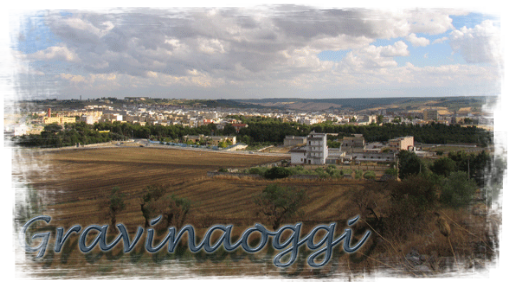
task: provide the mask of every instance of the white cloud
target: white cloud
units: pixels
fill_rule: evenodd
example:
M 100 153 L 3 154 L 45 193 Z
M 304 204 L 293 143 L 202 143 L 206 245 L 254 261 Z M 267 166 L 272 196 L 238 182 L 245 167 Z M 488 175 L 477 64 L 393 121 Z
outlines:
M 421 46 L 424 47 L 430 44 L 430 41 L 426 38 L 422 37 L 418 37 L 413 33 L 412 33 L 406 37 L 406 41 L 407 40 L 415 47 Z
M 3 17 L 0 17 L 0 38 L 1 38 L 6 35 L 10 32 L 12 31 L 12 27 L 8 24 L 7 23 Z
M 146 87 L 159 86 L 167 88 L 173 86 L 213 88 L 228 85 L 282 87 L 290 85 L 306 87 L 333 83 L 384 85 L 391 83 L 411 84 L 415 82 L 434 83 L 447 82 L 427 69 L 418 70 L 412 64 L 400 68 L 394 58 L 410 56 L 406 40 L 416 47 L 429 45 L 430 41 L 423 37 L 417 37 L 417 33 L 439 34 L 454 29 L 449 10 L 411 10 L 399 11 L 350 9 L 346 10 L 313 8 L 300 6 L 269 6 L 261 9 L 228 8 L 224 9 L 186 9 L 163 12 L 158 10 L 126 10 L 122 13 L 98 13 L 75 11 L 68 16 L 50 12 L 46 23 L 61 43 L 29 55 L 18 55 L 20 60 L 45 61 L 45 75 L 56 75 L 65 84 L 98 90 L 102 87 Z M 454 51 L 459 51 L 468 63 L 497 62 L 501 59 L 494 40 L 499 36 L 499 29 L 486 22 L 473 28 L 463 28 L 452 32 L 449 41 Z M 345 51 L 346 55 L 339 63 L 319 60 L 317 54 L 326 50 Z M 462 67 L 440 71 L 450 79 L 462 77 L 451 73 L 473 73 Z M 378 39 L 388 40 L 397 38 L 406 39 L 387 46 L 371 45 Z M 65 71 L 62 66 L 52 65 L 55 60 L 68 62 Z M 449 40 L 442 35 L 432 43 L 442 43 Z M 474 74 L 483 76 L 483 71 Z M 432 57 L 440 56 L 431 52 Z
M 492 21 L 486 20 L 472 28 L 464 27 L 458 30 L 451 31 L 449 43 L 454 52 L 459 52 L 468 63 L 490 63 L 500 65 L 502 65 L 502 55 L 500 45 L 500 28 L 494 25 Z
M 432 44 L 444 43 L 444 42 L 448 40 L 448 37 L 444 37 L 434 40 Z

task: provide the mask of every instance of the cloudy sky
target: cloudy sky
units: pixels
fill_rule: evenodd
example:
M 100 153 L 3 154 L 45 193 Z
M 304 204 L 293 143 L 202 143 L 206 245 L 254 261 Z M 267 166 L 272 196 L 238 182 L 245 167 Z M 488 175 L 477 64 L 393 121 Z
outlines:
M 498 17 L 465 10 L 433 9 L 378 10 L 370 9 L 330 9 L 313 6 L 271 5 L 240 8 L 202 8 L 87 10 L 45 10 L 23 14 L 10 28 L 11 52 L 15 60 L 17 94 L 27 98 L 81 98 L 140 96 L 179 98 L 258 98 L 281 97 L 326 98 L 492 95 L 499 95 L 503 62 L 500 44 L 500 23 Z

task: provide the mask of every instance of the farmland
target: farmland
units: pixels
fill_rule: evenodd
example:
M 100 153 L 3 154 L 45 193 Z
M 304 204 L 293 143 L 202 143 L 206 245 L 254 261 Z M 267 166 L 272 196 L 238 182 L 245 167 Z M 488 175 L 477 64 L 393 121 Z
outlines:
M 4 154 L 0 155 L 0 168 L 3 178 L 22 178 L 39 190 L 40 199 L 46 206 L 46 213 L 52 216 L 51 226 L 70 226 L 74 224 L 85 225 L 107 223 L 99 218 L 100 212 L 98 206 L 99 198 L 117 185 L 127 196 L 127 207 L 118 218 L 132 233 L 143 221 L 139 204 L 143 188 L 151 184 L 167 184 L 175 195 L 188 198 L 194 203 L 186 223 L 193 224 L 202 235 L 206 227 L 216 224 L 235 224 L 235 235 L 261 220 L 256 215 L 256 209 L 251 198 L 263 190 L 271 181 L 251 179 L 209 178 L 205 172 L 222 168 L 247 167 L 283 159 L 283 157 L 267 157 L 252 155 L 234 155 L 221 153 L 147 148 L 112 148 L 110 149 L 76 150 Z M 278 285 L 298 284 L 298 277 L 288 281 L 288 273 L 304 270 L 302 274 L 309 274 L 303 261 L 293 267 L 293 271 L 281 271 L 273 267 L 271 257 L 257 264 L 251 260 L 228 257 L 220 263 L 207 262 L 199 264 L 198 259 L 188 252 L 181 258 L 158 265 L 150 255 L 144 255 L 136 262 L 128 255 L 113 261 L 105 256 L 96 261 L 80 253 L 75 243 L 70 249 L 71 255 L 54 255 L 45 257 L 42 262 L 29 260 L 18 246 L 0 251 L 1 256 L 0 269 L 3 279 L 0 284 L 15 285 L 82 285 L 99 286 L 109 282 L 111 286 L 127 286 L 172 284 L 178 286 L 190 286 L 199 284 L 208 278 L 234 287 L 265 274 Z M 344 196 L 346 189 L 363 184 L 357 181 L 322 181 L 282 180 L 280 184 L 306 190 L 310 203 L 304 207 L 304 217 L 295 219 L 304 221 L 307 228 L 315 224 L 343 220 L 352 215 L 342 212 L 346 200 Z M 78 279 L 78 272 L 87 276 Z M 313 278 L 314 282 L 322 282 L 320 278 Z M 258 254 L 259 259 L 266 256 Z

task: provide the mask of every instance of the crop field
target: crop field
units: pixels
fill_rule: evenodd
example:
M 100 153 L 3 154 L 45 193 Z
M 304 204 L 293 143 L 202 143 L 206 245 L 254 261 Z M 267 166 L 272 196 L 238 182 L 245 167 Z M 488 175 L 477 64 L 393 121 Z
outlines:
M 233 224 L 236 235 L 261 220 L 256 214 L 257 210 L 252 198 L 273 182 L 262 179 L 241 179 L 218 177 L 207 177 L 205 173 L 222 168 L 248 167 L 281 160 L 285 157 L 245 155 L 170 149 L 136 148 L 111 148 L 102 149 L 0 154 L 0 172 L 3 178 L 22 178 L 38 190 L 41 200 L 46 206 L 45 214 L 52 215 L 51 227 L 75 225 L 107 224 L 107 220 L 100 219 L 99 199 L 117 185 L 126 195 L 126 209 L 116 218 L 132 232 L 144 223 L 139 204 L 143 188 L 152 184 L 170 185 L 170 193 L 192 200 L 193 204 L 185 224 L 194 225 L 200 237 L 207 228 L 215 224 Z M 219 260 L 215 258 L 206 259 L 188 251 L 178 257 L 174 254 L 170 260 L 165 254 L 161 260 L 142 251 L 124 255 L 115 249 L 116 255 L 102 253 L 98 250 L 88 255 L 79 252 L 76 242 L 77 236 L 72 236 L 72 242 L 65 253 L 48 255 L 40 261 L 34 259 L 33 255 L 25 254 L 18 246 L 0 250 L 0 286 L 50 286 L 194 286 L 207 282 L 219 282 L 215 286 L 263 286 L 258 278 L 266 277 L 271 286 L 292 286 L 304 281 L 317 284 L 325 282 L 323 274 L 316 276 L 310 272 L 304 260 L 300 260 L 292 268 L 281 270 L 274 267 L 269 253 L 247 256 L 241 251 L 224 256 Z M 345 195 L 348 188 L 361 188 L 363 181 L 343 180 L 309 181 L 283 179 L 275 183 L 306 191 L 309 201 L 303 208 L 303 215 L 290 223 L 304 221 L 306 230 L 318 224 L 342 221 L 354 215 L 344 209 L 347 200 Z M 326 268 L 324 272 L 334 272 Z
M 21 118 L 21 114 L 0 114 L 0 127 L 5 127 L 9 125 L 9 124 L 13 124 L 17 123 L 20 118 Z

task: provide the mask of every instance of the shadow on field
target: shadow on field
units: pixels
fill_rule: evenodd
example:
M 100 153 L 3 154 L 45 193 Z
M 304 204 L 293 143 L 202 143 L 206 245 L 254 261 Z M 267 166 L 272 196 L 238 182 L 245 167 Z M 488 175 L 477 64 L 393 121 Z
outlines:
M 66 241 L 59 255 L 61 264 L 68 264 L 71 254 L 75 252 L 82 254 L 88 263 L 93 264 L 97 263 L 101 258 L 105 256 L 106 260 L 110 262 L 120 261 L 128 264 L 146 266 L 151 261 L 159 265 L 165 264 L 167 265 L 180 264 L 186 266 L 191 266 L 194 264 L 201 264 L 209 261 L 216 264 L 230 262 L 238 262 L 246 258 L 255 264 L 268 264 L 272 266 L 274 255 L 277 251 L 273 248 L 270 239 L 264 248 L 256 254 L 250 254 L 245 252 L 240 248 L 232 252 L 228 252 L 222 247 L 210 254 L 203 251 L 195 253 L 190 252 L 187 244 L 180 242 L 173 253 L 168 253 L 166 245 L 161 252 L 153 254 L 148 253 L 145 249 L 145 242 L 140 240 L 136 248 L 126 255 L 120 247 L 117 251 L 102 252 L 96 246 L 94 251 L 85 254 L 80 251 L 78 246 L 79 238 L 75 236 Z M 303 245 L 299 248 L 298 257 L 294 264 L 288 268 L 278 269 L 280 274 L 283 278 L 294 278 L 300 274 L 306 267 L 311 268 L 306 264 L 307 259 L 312 252 Z M 338 271 L 339 263 L 339 259 L 346 255 L 339 243 L 333 250 L 333 254 L 331 260 L 324 268 L 318 269 L 313 269 L 313 273 L 316 277 L 323 278 L 332 276 Z M 51 267 L 55 256 L 54 247 L 54 243 L 49 243 L 44 257 L 40 259 L 36 259 L 36 254 L 28 253 L 25 256 L 34 263 L 43 264 L 42 268 L 47 269 Z M 369 254 L 374 250 L 376 243 L 372 238 L 371 244 L 367 244 L 366 250 L 363 248 L 359 250 L 366 255 L 359 256 L 355 253 L 350 255 L 349 259 L 355 263 L 359 263 L 366 259 Z M 48 226 L 37 231 L 38 232 L 50 231 L 52 234 L 52 238 L 55 238 L 55 226 Z M 260 242 L 260 237 L 250 242 L 249 246 L 253 248 L 257 246 Z M 232 236 L 232 242 L 238 241 L 238 235 Z M 108 236 L 108 242 L 114 239 L 114 235 Z M 359 234 L 355 234 L 354 239 L 359 238 Z M 202 239 L 196 236 L 197 243 Z M 290 256 L 285 256 L 284 260 L 288 260 Z M 154 242 L 156 246 L 158 242 L 157 238 Z M 164 233 L 164 230 L 157 233 Z

